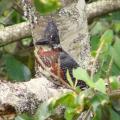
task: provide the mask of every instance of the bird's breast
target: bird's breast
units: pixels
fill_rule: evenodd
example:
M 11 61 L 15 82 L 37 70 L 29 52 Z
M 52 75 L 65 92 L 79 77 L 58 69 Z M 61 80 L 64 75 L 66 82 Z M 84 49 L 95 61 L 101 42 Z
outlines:
M 41 48 L 43 49 L 39 49 L 37 54 L 38 54 L 39 57 L 45 65 L 45 66 L 49 67 L 53 66 L 51 65 L 54 64 L 58 63 L 58 59 L 59 53 L 58 52 L 51 49 L 52 50 L 48 50 Z
M 64 75 L 62 70 L 60 66 L 60 63 L 58 62 L 59 60 L 57 59 L 61 58 L 58 56 L 60 55 L 59 51 L 53 50 L 51 50 L 39 49 L 37 55 L 38 53 L 39 58 L 41 59 L 45 66 L 49 68 L 50 72 L 51 72 L 58 76 L 62 78 L 64 78 Z M 44 69 L 42 66 L 42 64 L 38 64 L 43 68 Z

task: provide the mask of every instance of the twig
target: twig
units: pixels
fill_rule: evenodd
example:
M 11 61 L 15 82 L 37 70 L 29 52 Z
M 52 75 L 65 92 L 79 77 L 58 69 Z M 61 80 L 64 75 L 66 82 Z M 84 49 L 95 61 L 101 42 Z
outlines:
M 37 53 L 37 49 L 36 48 L 34 52 L 36 57 L 38 61 L 42 66 L 48 74 L 55 78 L 55 79 L 59 81 L 68 88 L 74 91 L 75 92 L 76 92 L 74 88 L 73 88 L 67 83 L 62 79 L 54 74 L 48 69 L 50 68 L 47 68 L 43 62 L 39 57 Z M 56 82 L 52 81 L 53 82 L 56 84 Z
M 107 72 L 106 73 L 107 81 L 108 87 L 108 91 L 110 94 L 112 90 L 111 87 L 109 77 L 112 67 L 113 62 L 113 58 L 111 58 L 108 68 Z
M 87 120 L 91 112 L 92 108 L 92 106 L 90 106 L 90 107 L 85 115 L 82 120 Z
M 93 79 L 94 74 L 97 61 L 99 57 L 101 51 L 104 45 L 104 42 L 106 41 L 103 40 L 100 45 L 96 53 L 97 53 L 95 59 L 94 59 L 92 68 L 91 73 L 91 79 Z
M 101 16 L 101 15 L 109 13 L 116 10 L 120 10 L 120 1 L 118 0 L 114 1 L 116 0 L 112 1 L 114 0 L 110 1 L 112 0 L 107 0 L 103 1 L 99 1 L 88 4 L 87 3 L 86 10 L 88 21 L 92 21 L 95 17 Z M 18 39 L 24 38 L 32 35 L 31 34 L 31 33 L 29 25 L 31 25 L 27 22 L 23 22 L 25 23 L 20 23 L 16 25 L 16 28 L 13 27 L 15 26 L 7 27 L 4 29 L 4 33 L 3 35 L 3 30 L 0 30 L 0 42 L 6 42 Z M 13 32 L 10 32 L 11 31 Z
M 59 78 L 61 78 L 61 74 L 60 71 L 61 73 L 60 68 L 60 56 L 58 56 L 58 68 L 57 73 Z

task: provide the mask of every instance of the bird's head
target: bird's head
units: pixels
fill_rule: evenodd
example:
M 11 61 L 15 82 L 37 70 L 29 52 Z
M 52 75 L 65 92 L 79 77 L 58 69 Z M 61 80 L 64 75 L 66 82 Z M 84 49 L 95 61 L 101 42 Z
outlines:
M 57 24 L 56 26 L 55 22 L 51 21 L 49 22 L 48 23 L 48 24 L 44 32 L 44 36 L 43 39 L 38 40 L 36 43 L 36 45 L 41 45 L 44 46 L 42 45 L 48 46 L 54 49 L 62 47 L 60 45 L 59 33 L 57 28 Z

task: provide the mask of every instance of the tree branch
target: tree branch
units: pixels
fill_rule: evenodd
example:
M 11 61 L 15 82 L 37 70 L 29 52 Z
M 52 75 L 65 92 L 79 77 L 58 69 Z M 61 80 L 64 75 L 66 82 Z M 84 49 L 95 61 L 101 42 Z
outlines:
M 112 12 L 118 10 L 120 10 L 120 1 L 118 0 L 108 0 L 110 1 L 104 0 L 106 1 L 100 1 L 91 3 L 87 5 L 86 10 L 88 21 L 89 22 L 90 22 L 96 17 Z M 19 23 L 19 24 L 8 27 L 1 29 L 0 30 L 0 43 L 7 42 L 13 42 L 20 39 L 30 36 L 31 36 L 31 30 L 30 32 L 29 22 L 22 22 L 24 23 Z
M 28 111 L 33 112 L 38 104 L 39 103 L 52 97 L 57 95 L 63 91 L 62 89 L 61 92 L 58 88 L 56 91 L 56 86 L 45 78 L 41 78 L 33 80 L 25 83 L 13 83 L 15 84 L 9 83 L 5 83 L 1 82 L 0 86 L 2 98 L 1 96 L 0 101 L 1 105 L 8 104 L 14 107 L 17 112 L 23 112 Z M 68 37 L 69 37 L 70 42 L 75 42 L 72 44 L 76 45 L 76 43 L 79 47 L 80 43 L 80 40 L 82 41 L 81 43 L 88 44 L 90 43 L 85 41 L 89 40 L 87 28 L 87 20 L 85 16 L 84 15 L 84 10 L 85 2 L 82 1 L 84 0 L 79 0 L 79 2 L 72 5 L 72 7 L 70 6 L 67 8 L 63 8 L 61 12 L 61 13 L 58 14 L 51 17 L 56 21 L 57 25 L 59 28 L 60 32 L 64 32 L 60 34 L 60 38 L 65 39 L 66 36 L 68 41 Z M 33 41 L 37 40 L 41 38 L 45 28 L 45 24 L 46 25 L 48 21 L 47 21 L 46 17 L 40 17 L 40 19 L 38 15 L 38 21 L 31 30 L 32 32 Z M 74 28 L 72 25 L 69 29 L 68 25 L 69 27 L 74 21 Z M 62 12 L 64 12 L 64 16 L 63 17 Z M 73 35 L 73 37 L 71 37 L 68 35 Z M 34 47 L 37 49 L 37 46 Z M 78 26 L 79 24 L 79 27 L 75 27 Z M 79 3 L 81 2 L 82 4 Z
M 57 97 L 65 92 L 66 90 L 66 89 L 60 88 L 56 88 L 55 85 L 44 77 L 40 77 L 42 78 L 31 79 L 31 80 L 27 82 L 17 83 L 13 83 L 0 81 L 0 111 L 0 116 L 2 115 L 1 113 L 5 113 L 3 112 L 6 111 L 6 109 L 3 111 L 1 111 L 1 106 L 6 108 L 8 107 L 4 107 L 8 105 L 14 108 L 17 113 L 27 112 L 31 113 L 35 112 L 36 107 L 42 102 L 49 99 L 49 98 L 53 97 Z M 67 90 L 67 91 L 71 91 L 69 90 Z
M 119 10 L 120 10 L 120 0 L 101 0 L 103 1 L 94 2 L 90 4 L 88 4 L 86 9 L 87 13 L 88 21 L 90 22 L 91 21 L 96 17 L 103 16 L 101 15 L 107 14 L 114 11 Z
M 62 94 L 64 90 L 60 89 L 56 89 L 56 88 L 53 83 L 52 83 L 45 78 L 43 77 L 41 78 L 39 78 L 33 79 L 27 82 L 19 83 L 10 83 L 0 82 L 0 106 L 5 105 L 10 105 L 14 107 L 17 112 L 23 112 L 28 111 L 32 113 L 34 112 L 36 107 L 39 103 L 52 97 L 55 96 Z M 31 35 L 31 34 L 28 21 L 27 23 L 25 22 L 26 23 L 21 23 L 17 25 L 9 27 L 5 27 L 7 28 L 1 30 L 0 33 L 0 38 L 1 42 L 4 42 L 8 40 L 15 40 L 26 37 Z M 69 18 L 70 20 L 71 18 L 71 21 L 77 18 L 78 18 L 77 20 L 80 20 L 81 16 L 76 16 L 75 17 L 72 15 L 74 17 L 70 18 L 67 16 L 68 18 L 66 19 L 60 19 L 60 18 L 64 16 L 59 16 L 59 19 L 60 21 L 58 26 L 63 33 L 64 30 L 64 36 L 62 39 L 69 35 L 77 34 L 78 35 L 79 33 L 80 32 L 76 33 L 77 30 L 78 32 L 80 28 L 81 29 L 80 33 L 81 36 L 81 40 L 85 39 L 88 40 L 88 32 L 86 33 L 87 27 L 87 25 L 84 30 L 84 25 L 80 24 L 81 23 L 83 22 L 86 25 L 86 22 L 83 21 L 79 21 L 79 23 L 79 24 L 75 24 L 75 25 L 82 25 L 82 27 L 80 26 L 76 29 L 75 28 L 77 27 L 75 26 L 74 30 L 76 30 L 73 32 L 73 28 L 70 28 L 69 31 L 65 32 L 66 31 L 62 28 L 67 28 L 69 27 L 67 26 L 72 24 L 70 23 L 66 25 L 65 23 L 67 23 Z M 40 34 L 40 31 L 36 32 L 37 36 L 41 35 Z M 39 27 L 39 31 L 41 28 L 43 31 L 43 26 L 37 26 Z M 60 24 L 60 23 L 65 22 L 64 23 L 65 27 L 61 26 L 59 26 L 64 24 Z M 75 35 L 72 39 L 73 40 L 75 36 L 75 39 L 77 40 Z M 36 35 L 33 35 L 34 39 L 35 39 Z M 78 44 L 78 41 L 74 41 L 75 42 Z M 87 13 L 88 11 L 90 9 L 87 9 Z M 75 16 L 76 15 L 76 11 L 73 12 L 75 12 Z M 81 34 L 81 33 L 85 33 L 87 34 Z M 74 5 L 71 7 L 74 8 Z M 91 18 L 89 15 L 88 18 Z M 79 7 L 80 3 L 79 5 L 76 7 Z M 77 36 L 78 37 L 80 38 L 80 36 Z M 78 10 L 79 12 L 81 11 L 79 10 Z M 66 18 L 66 16 L 63 17 Z M 56 21 L 58 21 L 57 18 Z M 72 30 L 73 33 L 71 33 Z M 66 33 L 69 32 L 69 34 Z M 71 6 L 69 9 L 70 10 Z M 112 9 L 115 10 L 117 9 Z M 66 12 L 65 10 L 64 12 Z M 85 18 L 84 20 L 86 20 Z M 86 37 L 87 35 L 87 39 Z M 70 36 L 69 37 L 70 39 Z
M 13 42 L 20 39 L 31 36 L 31 34 L 29 22 L 24 22 L 19 24 L 18 24 L 3 28 L 4 29 L 0 29 L 0 45 L 2 43 L 9 42 Z
M 39 104 L 50 98 L 54 97 L 56 98 L 63 94 L 63 93 L 70 92 L 71 90 L 60 87 L 56 87 L 52 82 L 48 80 L 44 77 L 40 77 L 42 78 L 38 78 L 32 79 L 29 81 L 28 82 L 12 83 L 4 81 L 0 81 L 0 116 L 2 116 L 2 113 L 11 112 L 9 111 L 7 106 L 8 106 L 15 109 L 15 112 L 20 113 L 24 112 L 28 112 L 32 114 L 34 113 Z M 120 90 L 115 90 L 109 95 L 111 98 L 112 99 L 119 98 L 120 96 Z M 2 112 L 1 108 L 4 108 Z

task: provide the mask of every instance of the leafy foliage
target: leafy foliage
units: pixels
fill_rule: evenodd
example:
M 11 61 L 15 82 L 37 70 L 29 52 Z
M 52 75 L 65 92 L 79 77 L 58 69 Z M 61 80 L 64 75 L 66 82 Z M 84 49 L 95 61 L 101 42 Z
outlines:
M 31 77 L 31 73 L 27 66 L 26 66 L 22 63 L 13 57 L 13 56 L 7 54 L 3 56 L 3 60 L 5 64 L 5 66 L 8 76 L 10 79 L 19 81 L 21 80 L 25 81 L 23 80 L 29 80 Z
M 11 43 L 0 43 L 0 78 L 3 79 L 9 80 L 14 81 L 12 80 L 23 81 L 28 80 L 33 76 L 34 70 L 34 61 L 33 63 L 34 58 L 32 50 L 32 47 L 30 47 L 32 40 L 30 37 L 29 38 L 23 39 L 20 40 L 22 41 L 18 41 Z M 0 29 L 4 28 L 6 26 L 16 24 L 21 22 L 25 20 L 24 19 L 21 15 L 22 12 L 20 8 L 18 0 L 0 0 Z M 15 8 L 18 8 L 18 10 L 17 12 Z
M 34 3 L 37 10 L 42 14 L 44 14 L 52 12 L 60 8 L 61 6 L 61 4 L 59 0 L 34 0 Z
M 98 59 L 99 67 L 93 78 L 91 76 L 86 70 L 79 68 L 73 70 L 74 77 L 78 80 L 82 80 L 86 82 L 89 87 L 89 89 L 82 91 L 78 88 L 74 86 L 68 71 L 67 72 L 67 77 L 71 86 L 76 90 L 69 92 L 62 95 L 58 98 L 54 98 L 50 100 L 45 102 L 38 107 L 37 111 L 34 116 L 26 115 L 28 114 L 18 115 L 14 120 L 42 120 L 46 119 L 50 116 L 55 114 L 56 109 L 61 106 L 65 112 L 64 113 L 64 119 L 69 120 L 76 120 L 81 113 L 86 110 L 91 110 L 93 114 L 92 120 L 120 120 L 120 107 L 119 98 L 113 98 L 109 95 L 108 90 L 109 89 L 106 85 L 106 79 L 109 80 L 111 90 L 120 90 L 120 83 L 118 78 L 117 80 L 117 76 L 120 75 L 120 12 L 117 11 L 97 19 L 93 21 L 93 23 L 89 26 L 89 30 L 91 35 L 91 54 L 94 58 L 98 55 Z M 30 47 L 32 40 L 31 38 L 27 38 L 18 42 L 8 45 L 1 45 L 0 52 L 0 77 L 5 79 L 21 81 L 29 80 L 34 70 L 33 59 L 33 52 L 30 53 L 28 48 Z M 14 5 L 15 0 L 0 0 L 0 28 L 4 28 L 4 26 L 15 24 L 24 21 L 24 18 L 14 9 L 12 9 Z M 54 12 L 62 6 L 58 0 L 33 0 L 37 10 L 43 15 Z M 95 0 L 85 0 L 88 2 L 97 1 Z M 98 54 L 98 50 L 100 48 L 100 53 Z M 110 66 L 111 60 L 113 61 Z
M 64 114 L 64 118 L 67 120 L 71 120 L 75 119 L 79 116 L 81 112 L 87 109 L 91 110 L 93 114 L 93 116 L 92 120 L 107 120 L 105 119 L 112 120 L 119 120 L 120 116 L 116 111 L 120 111 L 118 106 L 116 105 L 116 101 L 110 97 L 107 91 L 109 89 L 106 85 L 106 79 L 109 79 L 110 85 L 109 87 L 113 90 L 116 90 L 120 88 L 120 84 L 118 78 L 117 80 L 117 75 L 119 75 L 119 70 L 120 72 L 119 65 L 120 60 L 119 49 L 119 31 L 120 33 L 119 26 L 119 22 L 114 21 L 113 22 L 111 18 L 111 25 L 108 21 L 107 23 L 108 17 L 105 16 L 105 17 L 101 19 L 92 26 L 90 31 L 91 33 L 91 47 L 92 45 L 91 53 L 95 58 L 97 54 L 99 55 L 98 56 L 99 67 L 98 70 L 94 75 L 93 80 L 90 75 L 91 74 L 88 74 L 86 70 L 79 68 L 73 70 L 73 74 L 76 79 L 79 80 L 79 79 L 85 81 L 89 87 L 89 89 L 82 91 L 77 88 L 76 88 L 74 92 L 72 92 L 66 93 L 59 98 L 54 98 L 48 106 L 46 106 L 48 111 L 45 113 L 50 113 L 49 116 L 55 114 L 55 109 L 59 106 L 64 106 L 65 113 Z M 71 81 L 69 74 L 69 72 L 67 72 L 67 77 L 71 86 L 74 87 L 73 83 Z M 97 53 L 99 48 L 100 49 L 100 53 L 99 54 Z M 110 65 L 110 61 L 113 59 L 111 66 Z M 48 114 L 44 114 L 45 117 Z M 43 109 L 39 110 L 42 111 L 42 110 Z M 106 20 L 101 20 L 104 19 Z M 107 72 L 110 71 L 109 73 Z
M 18 116 L 14 119 L 17 120 L 33 120 L 31 116 L 26 114 L 23 114 Z
M 111 46 L 110 54 L 111 52 L 110 56 L 111 55 L 112 58 L 113 56 L 113 59 L 116 65 L 120 68 L 120 56 L 119 58 L 120 54 L 120 46 L 119 48 L 120 42 L 118 38 L 115 42 L 114 46 Z

